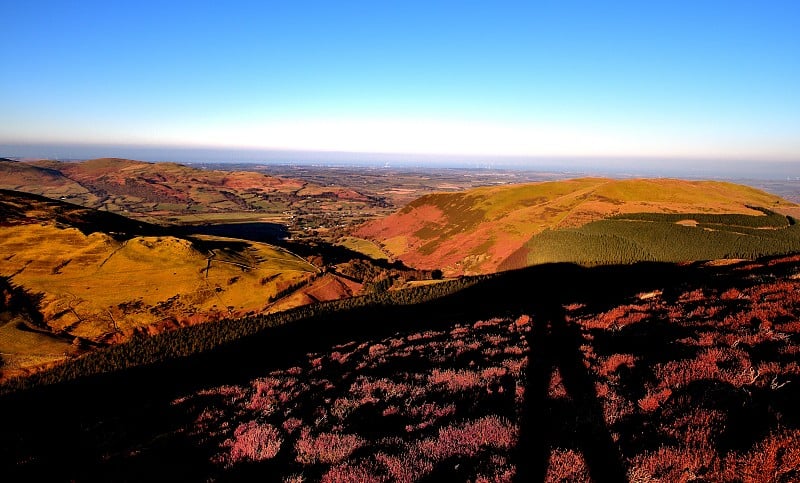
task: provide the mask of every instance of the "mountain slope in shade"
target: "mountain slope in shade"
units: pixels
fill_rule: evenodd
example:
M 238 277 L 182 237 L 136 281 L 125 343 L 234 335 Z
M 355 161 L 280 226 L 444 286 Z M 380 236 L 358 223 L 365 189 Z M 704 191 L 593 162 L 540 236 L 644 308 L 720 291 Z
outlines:
M 479 188 L 457 193 L 432 194 L 419 198 L 391 216 L 365 224 L 356 230 L 355 235 L 379 242 L 384 249 L 410 266 L 428 269 L 441 268 L 447 275 L 494 272 L 506 259 L 526 244 L 533 236 L 546 230 L 575 228 L 616 215 L 634 213 L 697 213 L 763 215 L 755 206 L 777 211 L 796 209 L 796 205 L 777 197 L 749 187 L 724 182 L 663 179 L 614 180 L 599 178 L 584 178 L 562 181 Z

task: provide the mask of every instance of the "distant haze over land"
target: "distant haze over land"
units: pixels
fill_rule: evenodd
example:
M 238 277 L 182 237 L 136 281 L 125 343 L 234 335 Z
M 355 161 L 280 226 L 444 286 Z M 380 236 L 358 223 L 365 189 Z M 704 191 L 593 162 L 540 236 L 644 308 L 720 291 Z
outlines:
M 82 144 L 0 144 L 0 157 L 70 160 L 79 160 L 103 157 L 121 157 L 156 162 L 205 163 L 300 164 L 315 164 L 335 166 L 398 167 L 521 169 L 591 175 L 608 175 L 617 177 L 636 176 L 660 176 L 703 179 L 748 179 L 781 180 L 800 178 L 800 161 L 729 160 L 643 157 L 514 156 L 419 154 L 273 150 L 197 147 Z

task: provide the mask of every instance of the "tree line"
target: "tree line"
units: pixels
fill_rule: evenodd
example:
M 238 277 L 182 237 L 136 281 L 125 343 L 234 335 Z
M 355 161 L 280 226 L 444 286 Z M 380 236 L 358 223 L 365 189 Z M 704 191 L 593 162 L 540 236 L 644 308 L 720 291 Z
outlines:
M 305 319 L 329 316 L 355 309 L 386 306 L 415 305 L 456 293 L 491 276 L 468 277 L 400 290 L 375 292 L 362 296 L 302 306 L 278 313 L 223 320 L 184 328 L 151 336 L 137 335 L 129 341 L 89 353 L 60 365 L 29 376 L 11 379 L 0 386 L 0 395 L 12 393 L 46 385 L 62 383 L 89 376 L 107 373 L 188 357 L 212 350 L 225 344 L 289 323 L 301 323 Z

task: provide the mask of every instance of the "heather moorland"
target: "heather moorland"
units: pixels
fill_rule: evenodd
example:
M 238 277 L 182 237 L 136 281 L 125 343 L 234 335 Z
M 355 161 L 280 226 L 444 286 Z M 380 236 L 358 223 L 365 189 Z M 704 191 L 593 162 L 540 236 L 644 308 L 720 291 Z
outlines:
M 198 355 L 6 396 L 7 407 L 23 417 L 7 426 L 2 442 L 6 471 L 21 477 L 57 474 L 85 480 L 145 479 L 150 475 L 226 481 L 269 475 L 289 481 L 412 481 L 451 479 L 478 481 L 609 481 L 625 478 L 635 481 L 795 481 L 800 470 L 797 368 L 800 262 L 795 256 L 725 264 L 656 264 L 587 268 L 570 265 L 547 265 L 485 278 L 453 293 L 412 304 L 389 299 L 350 309 L 335 309 L 266 330 Z M 58 411 L 44 410 L 54 400 L 63 401 Z M 285 344 L 302 336 L 305 344 Z

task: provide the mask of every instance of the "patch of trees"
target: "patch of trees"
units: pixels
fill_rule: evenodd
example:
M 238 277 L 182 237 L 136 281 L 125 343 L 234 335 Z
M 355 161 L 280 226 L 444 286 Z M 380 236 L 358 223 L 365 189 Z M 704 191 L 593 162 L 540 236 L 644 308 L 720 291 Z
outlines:
M 573 262 L 585 264 L 601 264 L 632 263 L 640 261 L 654 261 L 673 262 L 730 258 L 752 259 L 767 256 L 800 252 L 800 230 L 797 225 L 789 224 L 787 217 L 773 214 L 765 216 L 729 215 L 688 215 L 638 214 L 593 222 L 576 229 L 545 231 L 531 238 L 524 248 L 527 255 L 525 262 L 529 265 L 552 262 Z M 676 222 L 688 219 L 699 221 L 697 227 L 678 225 Z M 514 260 L 509 260 L 503 266 L 522 262 L 521 254 L 516 254 Z
M 646 221 L 660 223 L 674 223 L 684 220 L 693 220 L 702 225 L 713 225 L 734 227 L 768 228 L 782 228 L 793 224 L 793 220 L 789 217 L 781 215 L 764 208 L 752 206 L 747 207 L 765 214 L 763 215 L 727 214 L 712 214 L 700 213 L 690 214 L 668 213 L 636 213 L 616 215 L 610 219 L 615 220 Z
M 586 233 L 576 230 L 558 230 L 556 231 L 546 231 L 534 237 L 526 244 L 527 254 L 526 263 L 530 265 L 560 261 L 567 261 L 589 265 L 595 264 L 632 263 L 638 261 L 652 261 L 656 259 L 650 253 L 636 242 L 614 234 L 606 233 Z
M 374 290 L 387 290 L 395 284 L 403 284 L 410 281 L 433 280 L 437 280 L 442 278 L 442 274 L 440 270 L 419 270 L 411 269 L 401 266 L 395 267 L 384 265 L 378 265 L 374 262 L 370 260 L 360 259 L 356 259 L 348 262 L 336 265 L 332 271 L 336 274 L 357 282 L 375 285 Z
M 188 357 L 212 350 L 223 345 L 285 324 L 300 323 L 305 319 L 328 317 L 350 310 L 374 307 L 413 305 L 429 301 L 455 293 L 490 277 L 480 276 L 460 279 L 396 291 L 381 291 L 362 296 L 303 306 L 278 313 L 233 319 L 187 327 L 153 336 L 136 336 L 129 341 L 92 352 L 55 367 L 27 377 L 12 379 L 0 386 L 0 394 L 7 394 L 46 385 L 63 383 L 83 377 L 114 372 L 135 367 L 157 364 L 165 361 Z
M 316 278 L 316 274 L 312 274 L 309 278 L 304 279 L 289 285 L 279 290 L 273 295 L 268 298 L 268 303 L 272 303 L 296 291 L 302 287 L 308 284 Z
M 353 280 L 364 281 L 371 281 L 379 277 L 385 269 L 374 264 L 366 260 L 359 259 L 355 259 L 344 263 L 342 263 L 336 266 L 336 272 L 341 275 Z

